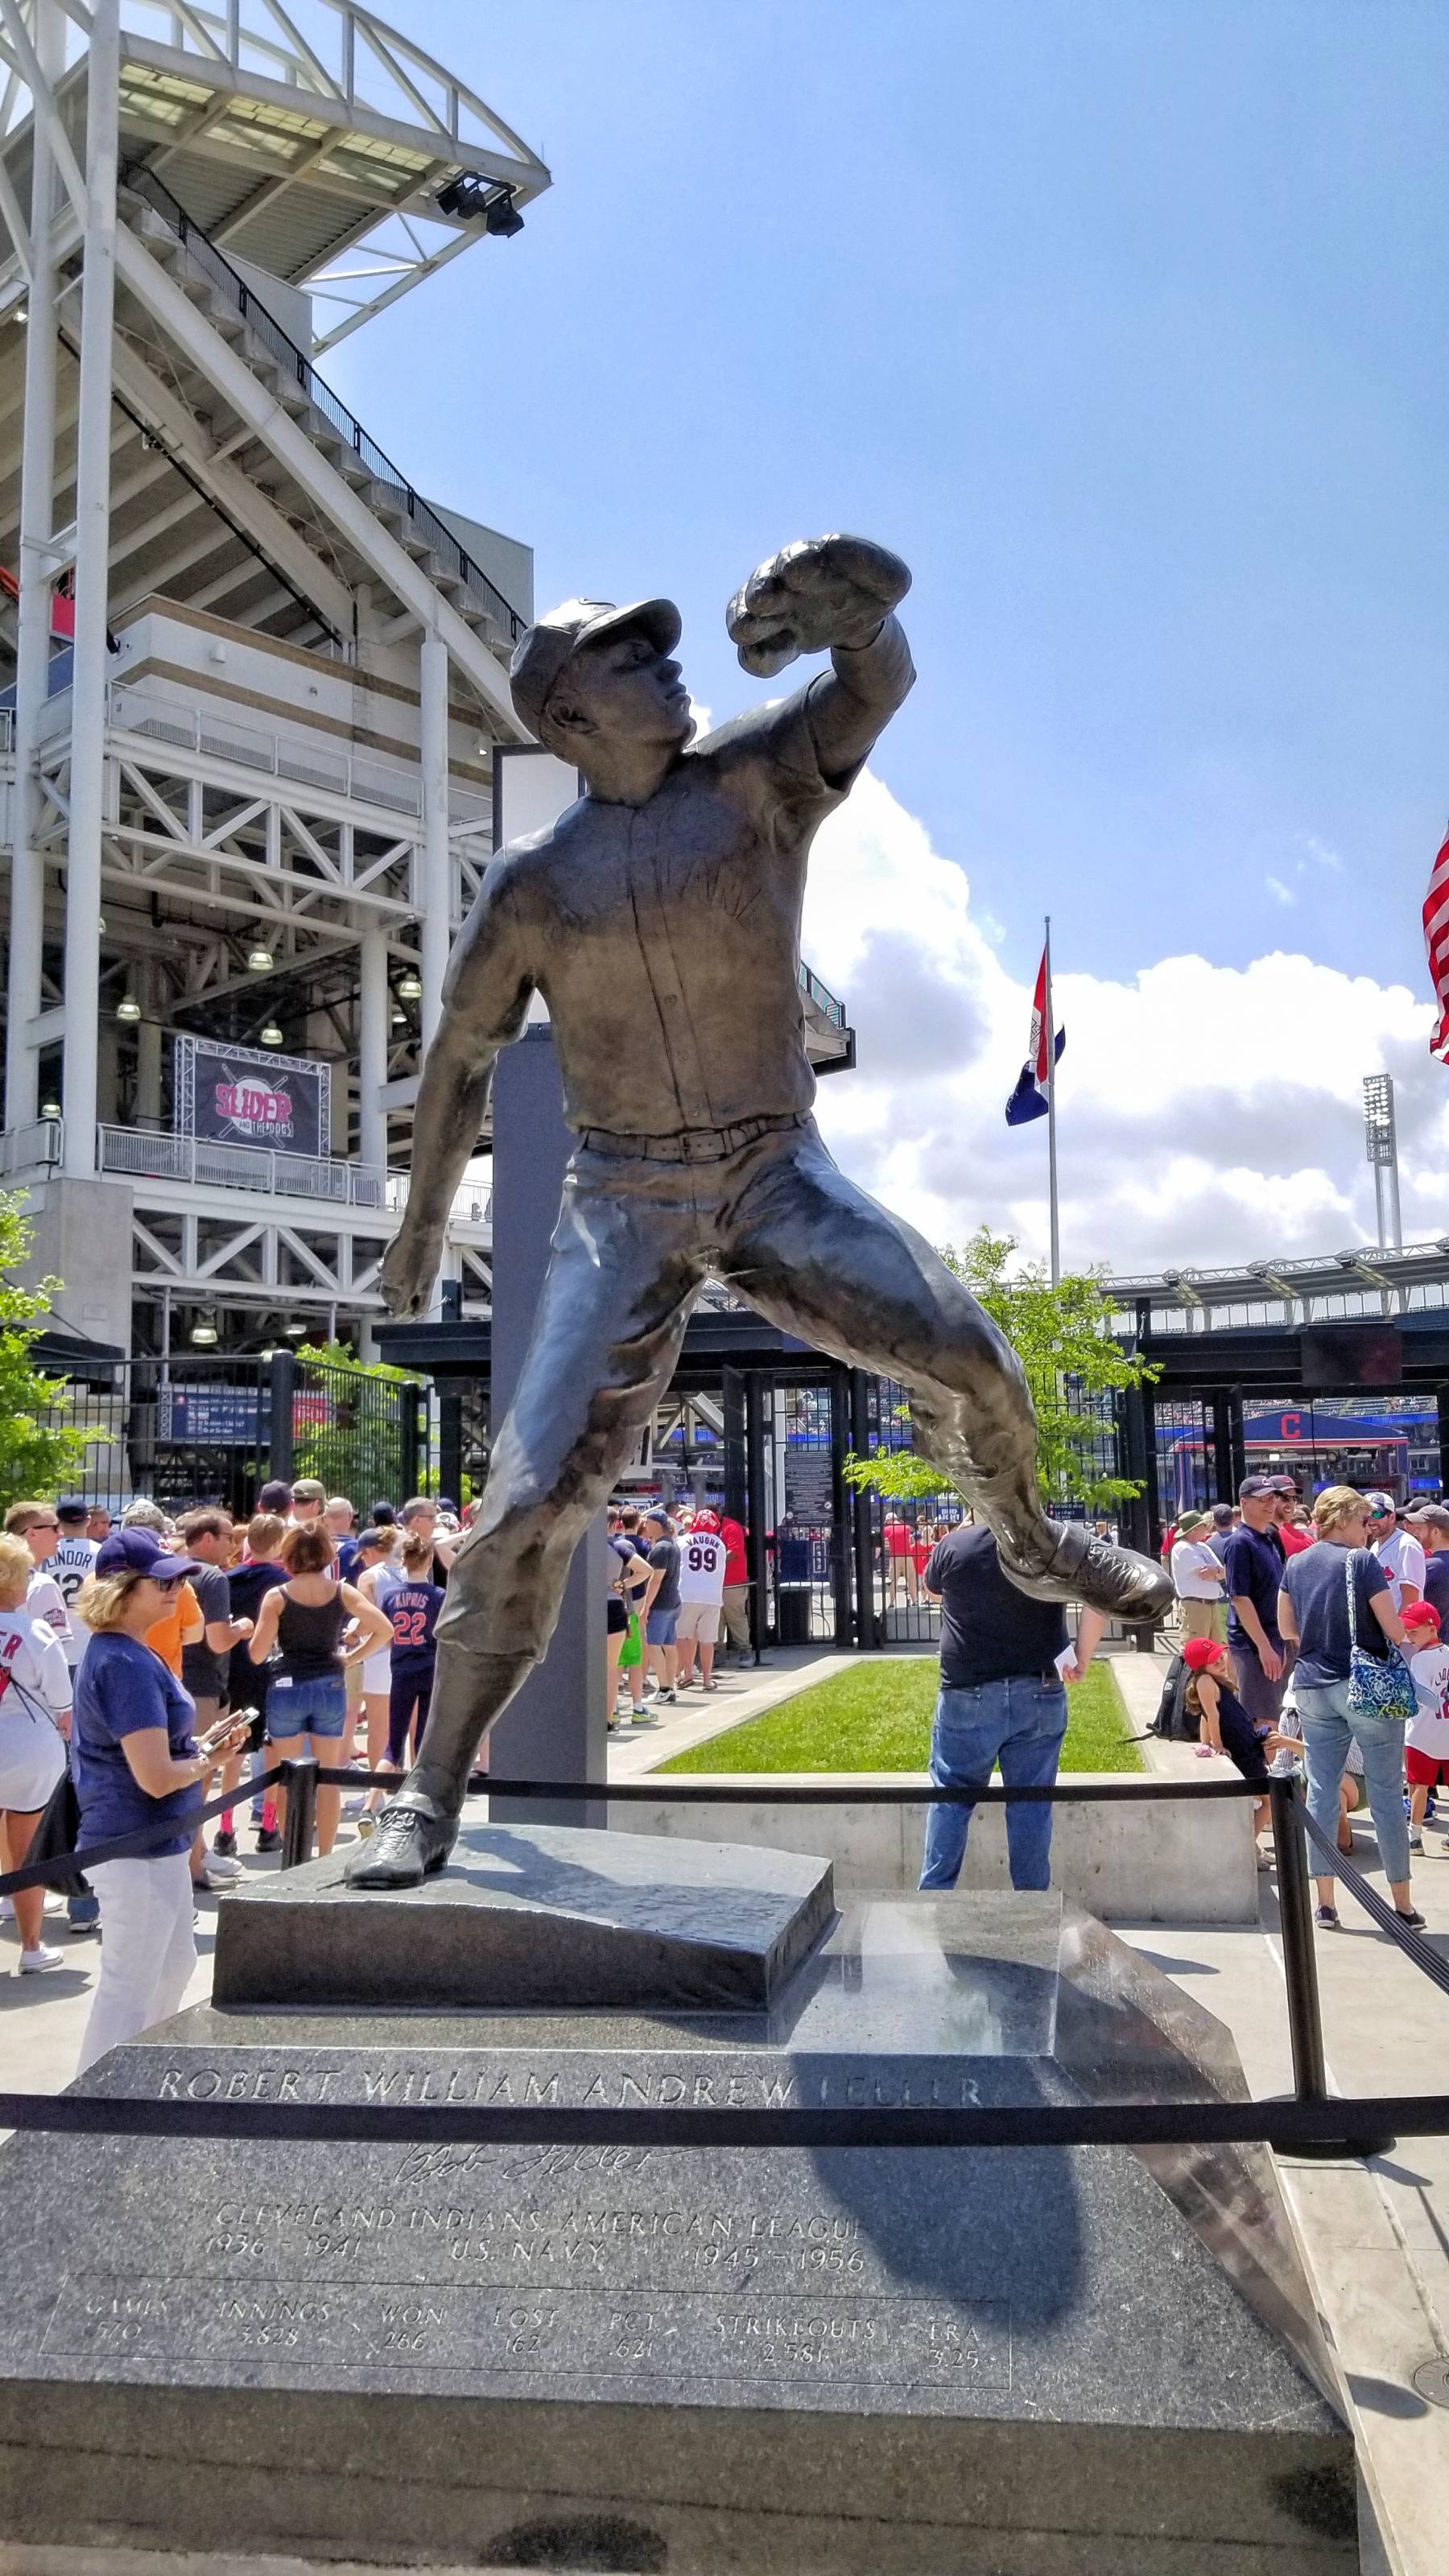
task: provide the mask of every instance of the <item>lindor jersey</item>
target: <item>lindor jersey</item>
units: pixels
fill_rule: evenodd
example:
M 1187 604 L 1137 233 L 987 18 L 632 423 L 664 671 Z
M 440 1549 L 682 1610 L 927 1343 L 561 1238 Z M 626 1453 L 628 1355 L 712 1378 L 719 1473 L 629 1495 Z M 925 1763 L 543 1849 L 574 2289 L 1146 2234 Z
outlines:
M 76 1613 L 75 1604 L 81 1589 L 93 1572 L 98 1550 L 97 1544 L 82 1537 L 61 1538 L 53 1557 L 46 1561 L 45 1571 L 53 1576 L 59 1587 L 69 1620 L 69 1634 L 61 1639 L 68 1663 L 73 1668 L 78 1663 L 90 1633 Z
M 722 1601 L 727 1553 L 723 1537 L 716 1533 L 692 1530 L 680 1536 L 679 1590 L 681 1603 L 700 1602 L 717 1605 Z

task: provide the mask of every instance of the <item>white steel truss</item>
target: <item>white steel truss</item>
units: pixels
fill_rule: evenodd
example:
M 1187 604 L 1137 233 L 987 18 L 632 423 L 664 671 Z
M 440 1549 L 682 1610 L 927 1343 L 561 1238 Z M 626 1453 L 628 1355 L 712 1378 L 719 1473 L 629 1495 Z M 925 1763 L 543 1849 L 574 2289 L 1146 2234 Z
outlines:
M 314 346 L 323 352 L 491 230 L 489 205 L 521 210 L 551 184 L 545 164 L 471 87 L 407 36 L 352 0 L 229 0 L 216 10 L 184 0 L 122 0 L 120 66 L 122 133 L 145 148 L 158 172 L 205 185 L 208 228 L 217 242 L 290 279 L 327 310 Z M 12 74 L 0 110 L 0 139 L 21 126 L 30 106 L 24 62 L 13 45 L 0 53 Z M 67 0 L 69 72 L 90 33 L 93 13 L 86 0 Z M 26 229 L 7 177 L 0 169 L 0 213 L 17 242 Z M 33 28 L 35 0 L 25 0 L 25 18 Z M 461 181 L 461 202 L 448 194 Z

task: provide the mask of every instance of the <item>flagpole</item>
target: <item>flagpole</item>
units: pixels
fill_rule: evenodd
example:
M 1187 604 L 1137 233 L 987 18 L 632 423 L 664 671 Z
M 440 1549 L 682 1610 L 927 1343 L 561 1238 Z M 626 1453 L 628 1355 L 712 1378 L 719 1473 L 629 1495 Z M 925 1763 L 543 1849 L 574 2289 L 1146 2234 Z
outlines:
M 1050 919 L 1047 915 L 1045 922 L 1045 1049 L 1047 1071 L 1050 1245 L 1050 1275 L 1053 1288 L 1060 1284 L 1060 1259 L 1056 1128 L 1056 1074 L 1055 1029 L 1050 946 Z

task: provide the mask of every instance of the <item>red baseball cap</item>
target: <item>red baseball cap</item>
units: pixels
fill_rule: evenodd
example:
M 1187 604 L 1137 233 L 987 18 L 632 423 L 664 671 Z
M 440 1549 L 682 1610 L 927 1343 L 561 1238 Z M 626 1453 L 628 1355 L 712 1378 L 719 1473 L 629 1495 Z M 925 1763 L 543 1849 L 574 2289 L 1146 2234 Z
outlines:
M 1211 1638 L 1199 1638 L 1188 1641 L 1182 1649 L 1184 1662 L 1195 1674 L 1201 1672 L 1223 1657 L 1225 1650 L 1221 1643 Z
M 1440 1630 L 1440 1615 L 1432 1603 L 1421 1600 L 1406 1607 L 1401 1614 L 1402 1622 L 1405 1627 L 1428 1627 L 1437 1635 Z

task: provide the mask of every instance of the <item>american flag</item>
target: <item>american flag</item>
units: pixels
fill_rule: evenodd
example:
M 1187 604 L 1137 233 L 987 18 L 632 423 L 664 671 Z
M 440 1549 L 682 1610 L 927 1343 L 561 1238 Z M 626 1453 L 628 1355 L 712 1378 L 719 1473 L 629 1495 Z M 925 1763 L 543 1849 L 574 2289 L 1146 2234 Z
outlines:
M 1440 1007 L 1438 1019 L 1429 1040 L 1430 1053 L 1449 1060 L 1449 833 L 1445 836 L 1434 861 L 1423 906 L 1423 924 L 1428 962 Z

